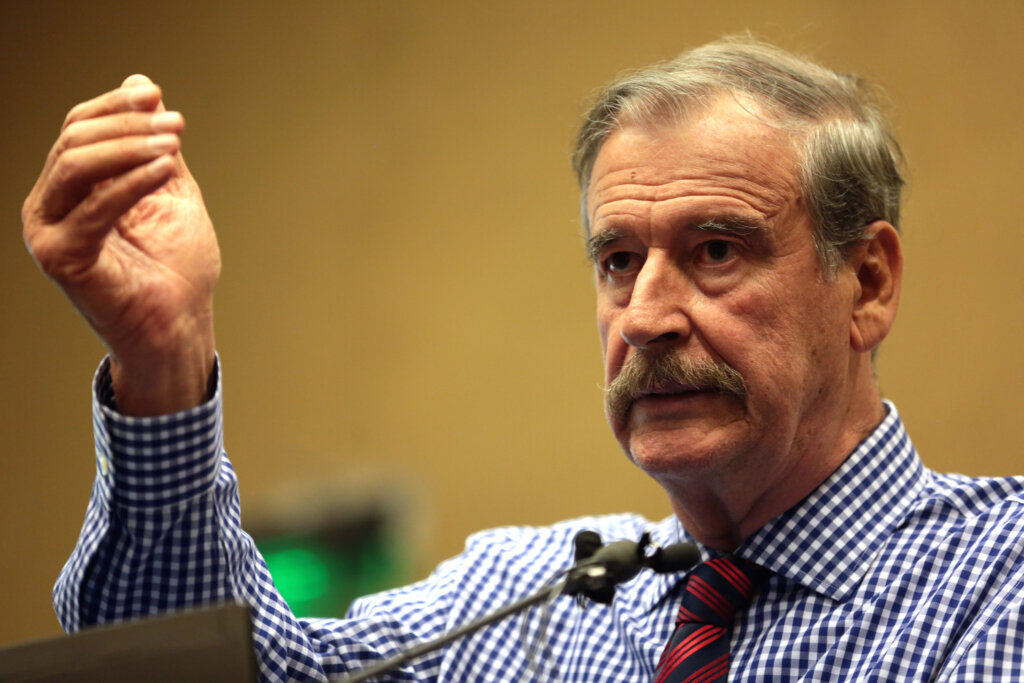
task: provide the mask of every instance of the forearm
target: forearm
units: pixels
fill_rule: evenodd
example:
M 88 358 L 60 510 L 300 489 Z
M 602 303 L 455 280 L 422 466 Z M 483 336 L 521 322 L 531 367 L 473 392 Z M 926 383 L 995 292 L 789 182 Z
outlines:
M 182 332 L 187 338 L 167 349 L 155 350 L 149 353 L 139 353 L 137 357 L 111 356 L 110 373 L 118 408 L 121 414 L 139 417 L 166 415 L 196 407 L 212 398 L 214 384 L 215 348 L 212 327 L 212 314 L 203 318 L 198 330 Z
M 93 491 L 79 543 L 61 575 L 54 595 L 58 614 L 67 631 L 97 623 L 118 621 L 162 610 L 233 598 L 223 578 L 223 561 L 214 553 L 205 553 L 197 570 L 204 574 L 205 593 L 197 594 L 190 585 L 174 586 L 172 577 L 153 572 L 154 567 L 170 566 L 181 549 L 218 547 L 217 511 L 238 504 L 231 500 L 233 474 L 222 456 L 219 397 L 184 414 L 141 420 L 142 429 L 132 430 L 139 422 L 125 418 L 110 407 L 114 399 L 105 361 L 95 379 L 93 408 L 97 468 Z M 156 574 L 169 585 L 161 585 L 148 575 Z M 174 434 L 174 438 L 159 439 L 160 434 Z
M 110 408 L 111 386 L 101 371 L 94 392 L 94 423 L 96 430 L 97 476 L 79 543 L 60 576 L 53 597 L 59 619 L 66 630 L 225 601 L 243 601 L 254 608 L 256 654 L 264 680 L 322 678 L 314 648 L 276 590 L 253 541 L 240 527 L 237 479 L 223 451 L 219 382 L 215 383 L 212 401 L 180 414 L 138 420 L 121 416 Z

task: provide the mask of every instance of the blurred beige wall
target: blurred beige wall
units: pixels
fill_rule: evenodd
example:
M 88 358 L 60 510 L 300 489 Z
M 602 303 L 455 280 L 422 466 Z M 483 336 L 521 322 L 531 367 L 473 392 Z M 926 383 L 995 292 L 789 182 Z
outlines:
M 837 67 L 869 76 L 887 85 L 910 164 L 910 186 L 904 222 L 907 269 L 901 318 L 880 359 L 882 387 L 898 404 L 927 465 L 987 475 L 1023 472 L 1024 368 L 1018 349 L 1024 330 L 1021 165 L 1024 154 L 1021 33 L 1024 11 L 1018 2 L 605 2 L 225 2 L 144 3 L 95 1 L 0 4 L 2 45 L 0 202 L 5 230 L 0 237 L 0 318 L 3 322 L 0 507 L 0 644 L 56 633 L 49 590 L 78 533 L 93 472 L 88 383 L 103 350 L 56 289 L 44 280 L 22 246 L 18 211 L 68 108 L 141 70 L 163 85 L 168 105 L 186 113 L 185 151 L 218 228 L 225 265 L 218 296 L 218 343 L 225 369 L 227 445 L 242 482 L 243 504 L 257 510 L 277 484 L 304 477 L 399 476 L 419 497 L 427 527 L 425 565 L 458 551 L 467 532 L 498 524 L 541 523 L 584 513 L 636 510 L 657 518 L 669 513 L 661 491 L 625 461 L 603 423 L 591 286 L 579 241 L 568 147 L 585 96 L 620 70 L 660 59 L 722 34 L 747 29 Z

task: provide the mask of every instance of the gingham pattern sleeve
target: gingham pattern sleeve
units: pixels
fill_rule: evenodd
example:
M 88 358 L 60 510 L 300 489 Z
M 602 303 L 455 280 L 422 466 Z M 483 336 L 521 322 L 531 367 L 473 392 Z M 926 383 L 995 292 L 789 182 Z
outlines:
M 95 376 L 93 409 L 97 474 L 79 543 L 62 571 L 54 590 L 54 604 L 61 624 L 68 632 L 87 626 L 228 601 L 243 601 L 254 608 L 254 638 L 257 658 L 263 681 L 323 680 L 325 676 L 312 643 L 275 588 L 264 563 L 250 537 L 241 530 L 236 476 L 223 450 L 223 439 L 219 361 L 214 394 L 209 402 L 178 414 L 149 418 L 128 418 L 115 411 L 109 375 L 109 363 L 105 361 Z

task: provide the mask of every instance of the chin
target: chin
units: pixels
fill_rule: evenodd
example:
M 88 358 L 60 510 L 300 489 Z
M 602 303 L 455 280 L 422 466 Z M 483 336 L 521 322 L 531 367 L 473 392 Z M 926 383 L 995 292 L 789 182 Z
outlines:
M 656 479 L 669 478 L 687 478 L 710 474 L 729 466 L 738 451 L 735 444 L 729 444 L 718 434 L 706 434 L 700 435 L 657 432 L 630 436 L 625 449 L 629 458 L 641 469 Z

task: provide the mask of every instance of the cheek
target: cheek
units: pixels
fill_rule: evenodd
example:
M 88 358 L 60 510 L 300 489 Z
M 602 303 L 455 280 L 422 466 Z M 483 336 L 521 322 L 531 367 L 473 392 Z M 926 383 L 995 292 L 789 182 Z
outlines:
M 624 359 L 626 345 L 617 331 L 616 316 L 611 313 L 608 308 L 598 303 L 597 324 L 601 346 L 602 357 L 604 362 L 604 376 L 606 385 L 611 381 L 621 366 Z
M 597 319 L 597 326 L 600 340 L 602 345 L 602 349 L 605 349 L 611 323 L 607 316 L 602 315 L 599 311 Z
M 729 327 L 729 333 L 723 336 L 727 339 L 731 339 L 751 345 L 755 351 L 758 346 L 768 347 L 784 343 L 784 339 L 789 335 L 791 311 L 786 310 L 792 303 L 779 296 L 773 288 L 758 284 L 750 283 L 741 291 L 734 291 L 728 296 L 718 299 L 719 315 L 724 319 L 723 326 Z
M 597 312 L 596 321 L 603 354 L 606 359 L 608 355 L 608 342 L 614 322 L 614 318 L 606 304 L 599 300 L 597 307 Z
M 735 312 L 745 321 L 743 333 L 755 351 L 745 359 L 746 367 L 737 367 L 742 373 L 749 372 L 752 388 L 760 381 L 761 387 L 784 401 L 792 399 L 806 390 L 807 385 L 820 383 L 820 373 L 830 373 L 842 360 L 842 352 L 848 331 L 841 323 L 840 307 L 827 287 L 809 287 L 804 296 L 778 296 L 770 294 L 745 300 L 742 309 Z
M 797 320 L 800 316 L 792 301 L 779 296 L 772 288 L 754 287 L 742 294 L 736 293 L 718 312 L 720 323 L 714 340 L 709 340 L 717 353 L 744 376 L 753 392 L 766 380 L 773 384 L 778 381 L 779 375 L 798 370 L 804 364 L 807 339 L 802 339 Z

